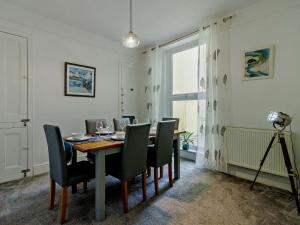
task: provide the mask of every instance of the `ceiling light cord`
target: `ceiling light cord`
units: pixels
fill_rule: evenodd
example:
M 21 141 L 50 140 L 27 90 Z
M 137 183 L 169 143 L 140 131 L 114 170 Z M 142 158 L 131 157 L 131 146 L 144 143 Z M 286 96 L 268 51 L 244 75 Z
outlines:
M 139 40 L 137 35 L 134 32 L 133 34 L 132 27 L 132 0 L 129 0 L 130 4 L 130 30 L 128 34 L 122 38 L 123 46 L 129 48 L 135 48 L 139 46 L 140 42 L 140 40 Z
M 130 0 L 130 32 L 132 32 L 132 0 Z

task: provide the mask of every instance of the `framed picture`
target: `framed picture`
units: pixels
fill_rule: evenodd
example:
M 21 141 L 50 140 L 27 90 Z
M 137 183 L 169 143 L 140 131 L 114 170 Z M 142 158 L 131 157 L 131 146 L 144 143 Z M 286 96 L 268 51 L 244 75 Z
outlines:
M 70 96 L 91 97 L 95 97 L 95 93 L 96 69 L 95 67 L 86 66 L 67 62 L 65 62 L 65 91 L 64 89 L 65 96 Z
M 265 79 L 268 79 L 273 77 L 273 73 L 274 53 L 274 45 L 270 45 L 264 47 L 243 51 L 242 58 L 242 66 L 243 80 Z

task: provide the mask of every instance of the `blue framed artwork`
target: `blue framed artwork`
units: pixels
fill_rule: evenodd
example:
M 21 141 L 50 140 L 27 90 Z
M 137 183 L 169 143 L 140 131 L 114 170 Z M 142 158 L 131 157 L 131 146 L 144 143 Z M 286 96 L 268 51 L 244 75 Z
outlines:
M 87 66 L 66 62 L 65 63 L 65 96 L 70 96 L 91 97 L 95 97 L 95 90 L 96 72 L 96 68 L 94 67 Z
M 243 80 L 265 79 L 268 79 L 273 77 L 273 73 L 274 53 L 274 47 L 275 46 L 271 45 L 269 46 L 265 46 L 265 47 L 248 50 L 243 52 L 243 66 L 242 64 L 243 72 Z

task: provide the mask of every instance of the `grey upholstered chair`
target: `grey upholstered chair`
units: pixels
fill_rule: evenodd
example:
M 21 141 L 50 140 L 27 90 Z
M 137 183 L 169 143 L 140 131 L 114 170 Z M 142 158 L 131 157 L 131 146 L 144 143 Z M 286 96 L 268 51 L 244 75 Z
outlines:
M 125 123 L 126 125 L 126 126 L 130 124 L 130 119 L 128 118 L 114 118 L 113 120 L 114 126 L 114 130 L 117 131 L 122 131 L 120 124 L 121 123 Z
M 179 118 L 164 117 L 163 119 L 162 117 L 162 121 L 168 121 L 173 120 L 175 121 L 175 125 L 174 130 L 178 130 L 179 128 Z M 163 178 L 164 170 L 163 171 L 163 167 L 164 166 L 160 167 L 160 178 Z M 149 171 L 151 176 L 151 169 L 148 169 L 148 173 Z
M 118 154 L 108 156 L 106 161 L 107 165 L 107 174 L 114 176 L 122 181 L 122 191 L 123 205 L 124 213 L 128 213 L 128 181 L 137 176 L 138 175 L 142 174 L 143 198 L 145 202 L 147 198 L 146 189 L 146 173 L 147 157 L 148 141 L 150 126 L 150 124 L 141 124 L 137 125 L 130 125 L 126 126 L 126 132 L 124 146 L 122 152 Z
M 172 157 L 173 141 L 174 133 L 175 121 L 160 121 L 162 122 L 158 122 L 156 134 L 155 144 L 151 146 L 149 146 L 148 151 L 147 163 L 147 167 L 154 167 L 154 175 L 155 191 L 156 195 L 159 195 L 158 180 L 158 167 L 162 167 L 166 164 L 168 164 L 169 185 L 172 186 Z
M 81 182 L 85 183 L 84 187 L 86 187 L 86 182 L 90 179 L 95 177 L 95 171 L 94 166 L 87 161 L 82 161 L 75 164 L 67 165 L 66 157 L 66 153 L 64 149 L 63 141 L 59 127 L 50 125 L 44 125 L 44 129 L 46 136 L 48 147 L 49 158 L 50 174 L 51 183 L 50 204 L 49 209 L 54 209 L 55 191 L 56 183 L 62 187 L 61 192 L 61 215 L 60 222 L 64 224 L 66 215 L 67 201 L 68 187 Z
M 135 116 L 127 115 L 121 117 L 124 118 L 128 118 L 130 120 L 130 124 L 134 124 L 133 123 L 135 119 Z
M 168 117 L 170 118 L 165 117 L 161 119 L 163 120 L 162 121 L 176 120 L 175 121 L 175 125 L 174 130 L 178 130 L 179 128 L 179 118 L 172 118 Z
M 86 133 L 91 135 L 94 134 L 95 134 L 96 130 L 97 132 L 96 125 L 98 121 L 101 122 L 102 122 L 103 126 L 103 128 L 106 128 L 107 126 L 107 120 L 105 119 L 89 119 L 85 120 L 86 129 Z

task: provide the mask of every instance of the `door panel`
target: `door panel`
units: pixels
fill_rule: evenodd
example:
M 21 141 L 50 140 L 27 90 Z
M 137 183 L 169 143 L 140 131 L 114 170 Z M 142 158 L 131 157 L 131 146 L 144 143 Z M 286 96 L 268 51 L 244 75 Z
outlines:
M 0 32 L 0 183 L 19 178 L 20 178 L 24 175 L 20 172 L 28 168 L 27 162 L 28 158 L 28 129 L 20 120 L 28 118 L 27 111 L 27 98 L 28 94 L 27 85 L 27 40 L 24 38 Z
M 133 115 L 137 117 L 139 104 L 138 88 L 139 88 L 138 84 L 139 82 L 137 78 L 138 73 L 137 69 L 130 65 L 125 64 L 121 64 L 121 114 L 124 115 Z
M 10 180 L 17 179 L 23 177 L 23 175 L 20 171 L 27 168 L 27 149 L 24 145 L 27 141 L 27 128 L 12 128 L 8 129 L 0 129 L 0 137 L 1 149 L 0 154 L 1 182 L 5 182 Z
M 0 94 L 1 92 L 0 101 L 0 122 L 20 122 L 20 118 L 27 118 L 27 43 L 25 38 L 23 38 L 7 34 L 5 34 L 0 32 L 0 75 Z

